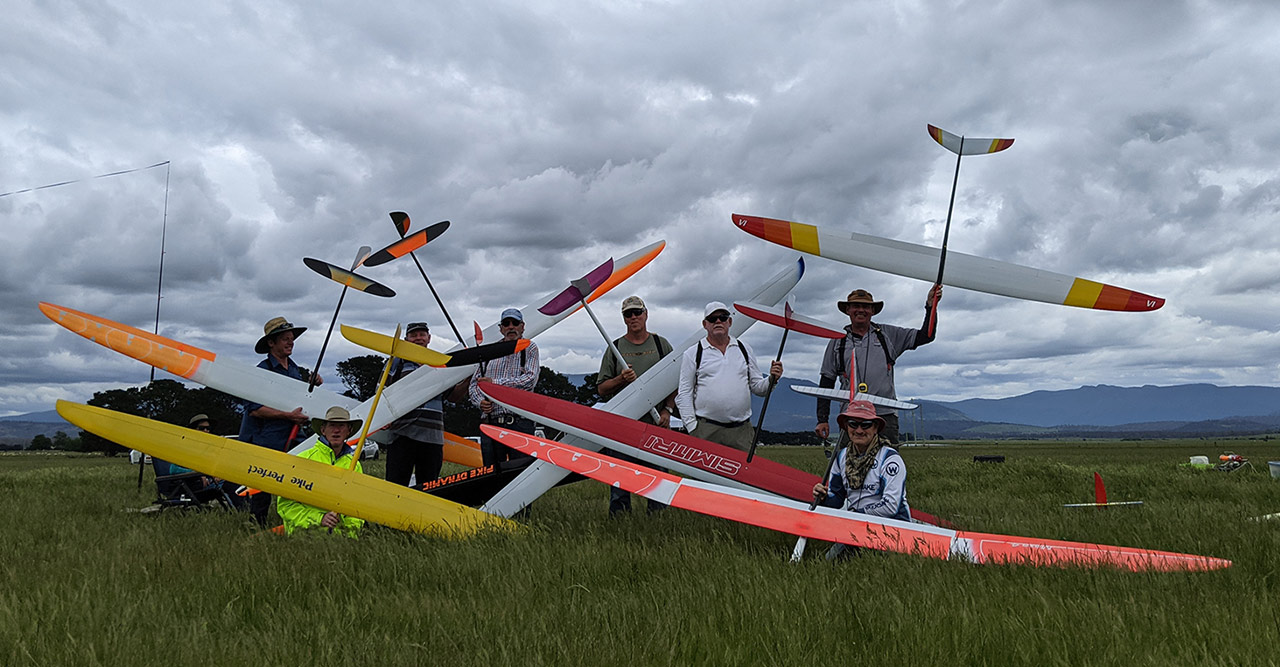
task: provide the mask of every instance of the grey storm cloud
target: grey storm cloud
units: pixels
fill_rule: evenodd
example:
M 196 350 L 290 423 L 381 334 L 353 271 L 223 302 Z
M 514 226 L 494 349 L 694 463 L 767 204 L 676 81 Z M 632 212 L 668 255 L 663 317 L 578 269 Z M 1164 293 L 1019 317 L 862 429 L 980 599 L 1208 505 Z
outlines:
M 871 2 L 786 4 L 713 2 L 382 4 L 11 3 L 0 31 L 0 192 L 169 162 L 163 167 L 0 198 L 6 243 L 0 245 L 0 415 L 48 409 L 55 398 L 87 399 L 92 391 L 146 381 L 148 369 L 67 333 L 40 315 L 36 302 L 51 301 L 149 330 L 154 326 L 160 230 L 166 230 L 160 333 L 247 363 L 264 321 L 279 314 L 313 329 L 299 343 L 299 359 L 315 354 L 341 288 L 304 268 L 303 256 L 348 265 L 359 246 L 381 247 L 397 239 L 386 213 L 409 211 L 415 228 L 450 219 L 450 231 L 417 253 L 456 321 L 489 323 L 506 306 L 527 304 L 601 263 L 663 238 L 668 246 L 654 263 L 606 298 L 605 325 L 622 296 L 638 292 L 651 304 L 650 326 L 672 339 L 696 331 L 703 302 L 732 298 L 800 255 L 737 231 L 730 213 L 756 214 L 932 245 L 941 243 L 955 160 L 924 133 L 927 122 L 967 136 L 1016 138 L 1010 151 L 962 161 L 950 249 L 1121 285 L 1170 299 L 1160 312 L 1139 314 L 1091 312 L 950 289 L 943 296 L 939 342 L 904 356 L 897 381 L 903 395 L 943 398 L 988 397 L 1090 384 L 1275 384 L 1280 341 L 1274 321 L 1280 170 L 1275 166 L 1280 10 L 1263 3 L 1078 1 L 974 6 Z M 834 303 L 858 286 L 886 300 L 884 322 L 918 326 L 927 284 L 806 256 L 806 276 L 790 299 L 798 311 L 839 324 Z M 384 331 L 411 319 L 428 319 L 441 346 L 453 339 L 415 267 L 403 261 L 361 270 L 399 292 L 392 300 L 354 293 L 343 302 L 342 321 Z M 591 323 L 575 316 L 540 339 L 545 363 L 563 373 L 593 372 L 603 350 Z M 814 377 L 822 341 L 788 341 L 787 375 Z M 759 350 L 771 349 L 779 333 L 759 325 L 746 335 Z M 362 350 L 336 339 L 321 371 Z

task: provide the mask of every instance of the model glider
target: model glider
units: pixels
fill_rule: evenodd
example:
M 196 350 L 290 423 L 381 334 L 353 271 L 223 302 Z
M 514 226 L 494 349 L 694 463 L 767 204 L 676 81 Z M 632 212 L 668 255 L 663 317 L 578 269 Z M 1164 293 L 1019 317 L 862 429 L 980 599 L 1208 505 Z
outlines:
M 373 477 L 235 440 L 100 408 L 60 400 L 56 403 L 59 414 L 68 421 L 88 431 L 114 442 L 233 483 L 245 485 L 331 511 L 402 530 L 452 537 L 467 536 L 485 528 L 514 527 L 511 522 Z
M 956 155 L 980 155 L 996 153 L 1005 150 L 1013 145 L 1015 139 L 983 139 L 968 137 L 968 138 L 956 135 L 929 124 L 928 131 L 931 137 L 939 144 Z
M 465 346 L 465 342 L 444 305 L 441 298 L 429 279 L 412 248 L 408 248 L 407 251 L 424 280 L 446 319 L 455 337 Z M 389 213 L 392 222 L 396 229 L 399 236 L 403 239 L 407 234 L 411 224 L 409 216 L 404 212 L 397 211 Z M 444 232 L 448 225 L 448 221 L 443 221 L 425 229 L 427 241 Z M 438 231 L 433 233 L 438 227 Z
M 301 406 L 307 416 L 322 416 L 330 406 L 341 406 L 350 410 L 354 418 L 363 419 L 368 406 L 321 386 L 309 394 L 305 384 L 279 374 L 231 359 L 220 358 L 215 353 L 92 315 L 48 303 L 39 303 L 40 310 L 54 322 L 91 341 L 159 369 L 248 401 L 289 412 Z M 472 372 L 470 368 L 419 369 L 383 392 L 384 405 L 371 425 L 371 431 L 379 429 L 463 380 Z M 592 293 L 589 300 L 598 298 L 651 262 L 666 246 L 659 241 L 617 260 L 613 275 Z M 525 337 L 533 338 L 568 316 L 572 310 L 551 318 L 535 313 L 532 305 L 523 310 L 526 314 Z M 293 455 L 309 448 L 315 439 L 309 439 L 289 450 Z M 498 339 L 496 322 L 489 327 L 491 338 Z M 544 303 L 555 295 L 548 295 L 534 303 Z
M 393 344 L 395 348 L 394 356 L 425 366 L 440 367 L 457 367 L 475 364 L 509 355 L 526 349 L 531 341 L 524 338 L 512 341 L 500 341 L 496 343 L 466 348 L 449 353 L 438 352 L 419 345 L 398 343 L 387 335 L 347 325 L 341 325 L 340 330 L 344 338 L 357 345 L 384 354 L 392 354 Z
M 819 398 L 840 401 L 846 403 L 850 400 L 850 391 L 845 389 L 817 387 L 804 385 L 794 385 L 790 387 L 794 392 Z M 877 405 L 900 410 L 911 410 L 919 408 L 917 404 L 887 398 L 863 392 L 857 392 L 852 396 L 853 400 L 867 401 Z
M 817 476 L 764 458 L 756 458 L 748 464 L 742 451 L 700 439 L 679 431 L 667 429 L 603 410 L 488 382 L 479 384 L 481 391 L 513 412 L 566 433 L 566 442 L 594 451 L 604 448 L 613 449 L 657 467 L 667 468 L 686 476 L 739 489 L 757 490 L 802 501 L 812 499 L 812 487 L 822 479 Z M 913 518 L 936 524 L 940 520 L 931 515 L 912 509 Z M 653 369 L 638 378 L 638 382 L 653 373 Z
M 935 286 L 941 286 L 943 281 L 948 242 L 962 156 L 966 154 L 978 155 L 995 153 L 1007 149 L 1014 143 L 1014 139 L 970 139 L 966 147 L 966 137 L 952 134 L 932 125 L 928 125 L 929 134 L 941 145 L 952 152 L 957 156 L 944 232 L 943 240 L 939 256 L 938 269 Z M 936 290 L 931 292 L 931 307 L 926 325 L 926 333 L 931 337 L 936 333 L 937 294 Z
M 262 368 L 219 357 L 215 353 L 93 315 L 56 305 L 42 302 L 38 307 L 48 318 L 72 332 L 102 346 L 174 375 L 252 402 L 287 411 L 302 407 L 305 415 L 322 416 L 329 407 L 337 405 L 354 410 L 358 401 L 321 387 L 309 393 L 305 383 Z
M 1063 507 L 1071 508 L 1092 507 L 1133 506 L 1142 505 L 1143 501 L 1120 501 L 1108 502 L 1105 485 L 1099 473 L 1094 472 L 1095 502 L 1091 503 L 1086 503 L 1064 504 Z
M 775 326 L 807 335 L 830 339 L 838 339 L 847 335 L 842 328 L 824 322 L 799 315 L 793 311 L 789 313 L 784 309 L 747 302 L 734 302 L 733 306 L 738 312 L 751 318 Z
M 943 560 L 958 560 L 981 564 L 1016 564 L 1067 567 L 1110 567 L 1134 571 L 1203 571 L 1230 567 L 1230 560 L 1154 550 L 952 530 L 823 507 L 810 511 L 803 503 L 749 491 L 730 489 L 657 471 L 568 445 L 484 424 L 482 430 L 509 447 L 609 485 L 654 500 L 699 513 L 810 538 L 885 551 L 911 554 Z
M 395 292 L 381 284 L 358 275 L 353 272 L 356 267 L 369 256 L 369 246 L 362 246 L 358 252 L 351 271 L 344 270 L 321 260 L 310 258 L 304 258 L 304 263 L 315 272 L 343 285 L 335 310 L 323 341 L 321 349 L 308 382 L 308 391 L 313 391 L 330 338 L 348 289 L 353 286 L 359 290 L 379 296 L 388 297 L 394 296 Z
M 470 366 L 422 369 L 408 375 L 385 390 L 381 399 L 382 403 L 376 415 L 367 417 L 368 401 L 351 409 L 352 418 L 368 419 L 371 432 L 379 429 L 470 376 L 473 370 Z M 588 301 L 595 300 L 651 262 L 665 248 L 665 242 L 659 241 L 615 261 L 613 274 L 589 295 Z M 536 307 L 531 305 L 521 310 L 525 315 L 524 337 L 532 339 L 570 315 L 577 309 L 571 308 L 553 317 L 536 312 Z M 500 340 L 499 325 L 495 322 L 481 332 L 486 339 Z M 294 454 L 302 451 L 314 442 L 314 437 L 289 450 Z M 538 299 L 534 304 L 544 304 L 552 298 L 554 294 Z M 450 353 L 461 350 L 461 345 Z
M 370 267 L 376 267 L 413 252 L 443 234 L 450 226 L 450 221 L 442 221 L 404 237 L 372 254 L 364 260 L 363 266 Z
M 307 267 L 319 274 L 342 285 L 346 288 L 353 288 L 363 292 L 382 297 L 392 297 L 396 294 L 394 290 L 377 282 L 350 271 L 318 259 L 308 257 L 303 259 Z
M 792 331 L 833 339 L 844 338 L 845 332 L 798 315 L 791 309 L 789 302 L 784 302 L 784 307 L 781 313 L 771 307 L 740 302 L 734 302 L 734 308 L 746 316 L 784 329 L 775 361 L 780 361 L 787 338 L 787 334 Z M 771 379 L 769 388 L 765 396 L 746 461 L 751 463 L 760 436 L 765 414 L 776 382 Z
M 1166 300 L 1127 289 L 1046 271 L 955 252 L 949 253 L 950 269 L 942 282 L 946 285 L 1009 297 L 1084 308 L 1118 311 L 1152 311 L 1163 306 Z M 733 214 L 734 224 L 745 232 L 779 245 L 848 264 L 926 281 L 934 281 L 941 251 L 935 248 L 856 233 L 830 233 L 811 225 L 761 217 Z
M 624 388 L 607 402 L 598 404 L 592 409 L 635 420 L 677 388 L 682 353 L 705 337 L 706 332 L 700 327 L 681 343 L 675 344 L 671 353 L 661 359 L 645 373 Z M 532 465 L 485 504 L 482 509 L 504 516 L 512 516 L 558 483 L 567 473 L 547 463 L 539 462 Z M 756 303 L 775 304 L 781 301 L 797 284 L 804 272 L 804 260 L 799 258 L 785 266 L 756 289 L 742 295 L 743 299 Z M 565 435 L 566 441 L 587 449 L 598 449 L 604 446 L 603 439 L 592 440 L 573 435 Z M 749 318 L 739 318 L 732 321 L 730 335 L 739 336 L 755 322 Z

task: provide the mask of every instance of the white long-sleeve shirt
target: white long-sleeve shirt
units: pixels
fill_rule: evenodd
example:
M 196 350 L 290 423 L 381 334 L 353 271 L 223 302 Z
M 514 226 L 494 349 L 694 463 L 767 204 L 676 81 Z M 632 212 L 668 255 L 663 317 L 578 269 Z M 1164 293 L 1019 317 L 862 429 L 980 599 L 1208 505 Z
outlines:
M 749 420 L 751 416 L 751 393 L 764 397 L 769 387 L 769 377 L 761 373 L 750 346 L 731 337 L 724 353 L 703 339 L 683 353 L 676 403 L 687 430 L 692 431 L 698 418 L 705 418 L 721 422 L 736 422 Z M 695 364 L 699 347 L 702 351 L 701 364 Z

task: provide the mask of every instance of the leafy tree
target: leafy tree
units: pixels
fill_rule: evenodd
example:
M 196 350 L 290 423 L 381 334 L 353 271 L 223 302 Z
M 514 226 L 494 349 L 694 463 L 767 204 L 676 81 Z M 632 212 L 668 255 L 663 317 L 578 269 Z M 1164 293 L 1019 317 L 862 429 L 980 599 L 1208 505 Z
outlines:
M 597 385 L 597 377 L 598 373 L 592 373 L 585 376 L 582 385 L 578 387 L 575 402 L 585 405 L 591 406 L 600 401 Z
M 49 450 L 53 448 L 53 442 L 48 437 L 43 434 L 37 434 L 32 440 L 29 449 L 35 451 Z
M 578 388 L 569 381 L 567 377 L 542 365 L 539 374 L 539 378 L 534 390 L 536 393 L 572 402 L 578 397 Z
M 96 392 L 88 404 L 134 415 L 185 426 L 191 417 L 200 412 L 209 415 L 213 433 L 230 433 L 238 431 L 242 407 L 239 400 L 216 390 L 207 388 L 189 389 L 181 383 L 170 379 L 161 379 L 142 386 Z M 88 432 L 80 431 L 81 448 L 86 451 L 101 451 L 113 456 L 125 450 L 119 445 Z M 68 445 L 75 441 L 68 439 Z
M 387 358 L 377 355 L 364 355 L 349 358 L 337 364 L 337 370 L 343 384 L 349 389 L 343 394 L 362 402 L 373 398 Z
M 73 440 L 64 432 L 60 430 L 55 432 L 52 442 L 53 448 L 64 451 L 74 451 L 80 449 L 81 440 L 77 439 Z

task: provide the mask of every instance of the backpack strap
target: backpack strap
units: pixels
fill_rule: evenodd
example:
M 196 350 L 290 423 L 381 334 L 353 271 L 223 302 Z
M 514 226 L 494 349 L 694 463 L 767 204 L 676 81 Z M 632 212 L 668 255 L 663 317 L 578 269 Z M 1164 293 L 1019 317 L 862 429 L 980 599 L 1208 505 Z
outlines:
M 871 331 L 875 334 L 884 352 L 887 367 L 890 373 L 892 373 L 896 358 L 886 339 L 882 329 L 876 325 L 872 325 Z M 847 342 L 850 336 L 846 335 L 840 339 L 837 348 L 837 360 L 839 368 L 836 378 L 847 378 L 847 366 L 844 362 L 844 356 Z

